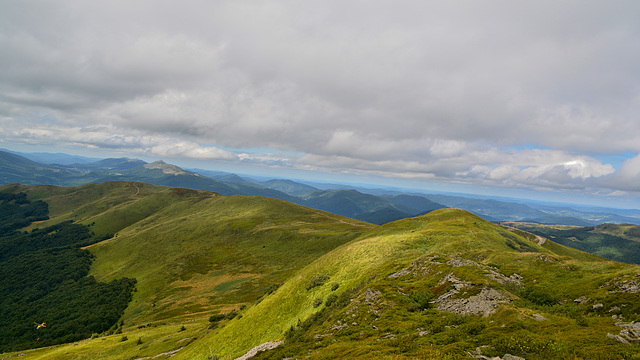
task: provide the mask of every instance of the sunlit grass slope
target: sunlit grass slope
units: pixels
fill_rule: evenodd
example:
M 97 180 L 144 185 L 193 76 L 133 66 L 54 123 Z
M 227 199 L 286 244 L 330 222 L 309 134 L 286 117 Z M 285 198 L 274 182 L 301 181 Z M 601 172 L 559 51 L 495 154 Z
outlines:
M 631 320 L 639 319 L 638 294 L 614 294 L 604 285 L 611 279 L 634 274 L 640 270 L 634 266 L 612 262 L 549 242 L 541 246 L 462 210 L 442 209 L 422 217 L 400 220 L 377 228 L 319 258 L 287 281 L 273 294 L 246 310 L 242 318 L 230 321 L 225 327 L 210 330 L 208 335 L 176 354 L 176 359 L 207 359 L 214 355 L 224 359 L 232 359 L 263 343 L 286 339 L 284 346 L 260 354 L 255 358 L 363 358 L 466 358 L 479 347 L 488 355 L 499 356 L 509 353 L 534 359 L 564 358 L 590 358 L 596 353 L 601 358 L 638 357 L 638 348 L 625 346 L 607 337 L 620 331 L 610 313 L 600 314 L 591 310 L 594 303 L 602 303 L 604 308 Z M 497 290 L 505 297 L 487 317 L 436 310 L 433 300 L 460 287 L 460 291 L 452 294 L 448 301 L 470 301 L 488 289 Z M 580 305 L 572 301 L 582 295 L 590 300 Z
M 207 312 L 217 308 L 225 310 L 252 303 L 271 288 L 287 279 L 294 271 L 337 246 L 349 241 L 372 225 L 313 210 L 271 198 L 233 196 L 225 197 L 199 191 L 171 189 L 172 195 L 180 198 L 153 215 L 119 232 L 114 239 L 93 246 L 89 249 L 97 256 L 91 272 L 101 281 L 126 276 L 138 279 L 137 293 L 125 314 L 125 322 L 137 323 L 199 313 L 205 316 Z M 110 218 L 111 214 L 106 212 L 102 217 Z

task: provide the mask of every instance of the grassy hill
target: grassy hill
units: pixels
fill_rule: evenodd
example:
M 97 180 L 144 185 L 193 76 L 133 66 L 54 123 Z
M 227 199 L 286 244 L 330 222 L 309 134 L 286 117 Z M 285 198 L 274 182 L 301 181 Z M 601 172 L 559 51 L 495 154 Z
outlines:
M 638 319 L 637 293 L 611 293 L 620 281 L 636 279 L 637 267 L 612 262 L 547 241 L 542 247 L 464 211 L 445 209 L 422 217 L 402 220 L 381 226 L 318 259 L 291 278 L 275 293 L 246 311 L 245 315 L 177 354 L 180 359 L 196 358 L 211 349 L 222 358 L 233 358 L 258 344 L 286 338 L 285 344 L 278 349 L 265 352 L 255 358 L 299 358 L 309 355 L 313 358 L 466 358 L 478 348 L 487 356 L 501 356 L 508 353 L 532 359 L 567 358 L 617 358 L 639 354 L 637 347 L 624 347 L 606 335 L 621 332 L 611 314 L 621 315 L 628 321 Z M 319 286 L 311 287 L 320 278 L 327 279 Z M 582 298 L 589 299 L 578 303 L 573 300 Z
M 140 183 L 104 183 L 73 188 L 5 186 L 0 191 L 24 191 L 32 201 L 43 200 L 49 203 L 51 219 L 32 228 L 69 220 L 91 225 L 96 233 L 117 233 L 114 238 L 87 247 L 96 256 L 90 272 L 99 282 L 125 277 L 137 279 L 137 290 L 123 317 L 119 334 L 102 334 L 83 342 L 24 352 L 30 359 L 134 359 L 148 357 L 184 359 L 234 359 L 259 346 L 277 348 L 256 354 L 255 359 L 309 358 L 456 359 L 516 355 L 528 359 L 640 359 L 639 346 L 622 344 L 637 337 L 633 321 L 640 321 L 640 267 L 615 262 L 524 233 L 506 229 L 463 210 L 440 209 L 426 215 L 377 226 L 270 198 L 231 196 L 202 191 L 159 187 Z

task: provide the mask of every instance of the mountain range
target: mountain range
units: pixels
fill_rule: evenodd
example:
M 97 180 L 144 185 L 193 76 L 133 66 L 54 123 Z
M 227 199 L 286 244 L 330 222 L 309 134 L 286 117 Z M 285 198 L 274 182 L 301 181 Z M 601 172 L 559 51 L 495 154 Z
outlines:
M 614 262 L 517 229 L 500 226 L 462 209 L 441 208 L 419 216 L 376 225 L 270 197 L 227 195 L 209 191 L 153 185 L 137 181 L 112 181 L 71 187 L 13 184 L 0 186 L 2 216 L 21 213 L 27 222 L 16 231 L 0 238 L 0 244 L 13 248 L 24 238 L 43 248 L 34 252 L 26 247 L 0 262 L 3 297 L 16 303 L 10 308 L 0 306 L 0 312 L 18 317 L 15 332 L 2 333 L 4 347 L 19 346 L 1 356 L 35 359 L 337 359 L 497 359 L 630 359 L 640 357 L 640 327 L 640 266 Z M 8 276 L 8 270 L 46 269 L 47 287 L 33 285 L 39 296 L 14 296 L 37 277 Z M 55 257 L 67 254 L 90 261 L 87 273 L 71 273 L 71 280 L 56 275 L 70 268 L 56 265 Z M 70 305 L 55 311 L 29 310 L 29 304 L 45 304 L 39 298 Z M 126 308 L 91 317 L 81 316 L 97 314 L 125 301 Z M 602 231 L 636 233 L 631 226 L 623 229 L 608 227 Z M 95 331 L 82 338 L 64 331 Z M 104 289 L 101 298 L 89 296 L 95 288 Z M 181 170 L 162 164 L 154 165 L 177 173 Z M 90 299 L 93 312 L 80 307 Z M 106 322 L 103 328 L 93 327 L 95 321 Z M 69 226 L 68 237 L 58 229 Z M 26 309 L 17 314 L 10 309 Z
M 197 169 L 188 170 L 160 161 L 152 163 L 126 158 L 115 158 L 98 160 L 62 154 L 33 153 L 27 154 L 5 151 L 0 151 L 0 184 L 19 183 L 29 185 L 46 184 L 64 186 L 72 186 L 109 181 L 138 181 L 152 184 L 212 191 L 225 195 L 265 196 L 283 200 L 376 224 L 380 224 L 427 213 L 434 210 L 447 207 L 464 209 L 491 221 L 522 221 L 549 224 L 591 226 L 606 223 L 627 223 L 640 225 L 640 210 L 569 206 L 546 203 L 527 202 L 519 199 L 503 199 L 483 198 L 473 195 L 426 193 L 395 188 L 379 189 L 370 189 L 339 184 L 323 184 L 322 188 L 298 181 L 287 179 L 275 179 L 263 180 L 217 171 Z M 59 163 L 45 163 L 55 160 Z

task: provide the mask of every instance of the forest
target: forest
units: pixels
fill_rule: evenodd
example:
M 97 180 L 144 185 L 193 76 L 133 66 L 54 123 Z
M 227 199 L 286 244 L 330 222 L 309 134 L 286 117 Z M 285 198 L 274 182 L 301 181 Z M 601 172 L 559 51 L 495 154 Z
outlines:
M 96 237 L 88 226 L 66 222 L 27 232 L 20 230 L 36 221 L 48 219 L 48 204 L 42 201 L 29 201 L 24 193 L 14 194 L 0 193 L 0 353 L 82 340 L 115 327 L 124 310 L 130 301 L 137 280 L 125 278 L 106 283 L 99 282 L 88 275 L 93 256 L 82 247 L 102 240 L 106 237 Z

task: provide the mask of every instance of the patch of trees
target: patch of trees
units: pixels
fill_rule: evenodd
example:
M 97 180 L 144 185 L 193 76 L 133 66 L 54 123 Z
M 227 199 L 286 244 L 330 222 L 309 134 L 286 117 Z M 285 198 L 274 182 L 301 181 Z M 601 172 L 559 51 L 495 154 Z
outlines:
M 99 282 L 87 275 L 93 258 L 90 252 L 80 247 L 102 240 L 95 238 L 87 226 L 65 222 L 27 233 L 18 230 L 38 219 L 48 218 L 48 205 L 43 202 L 30 202 L 24 194 L 0 194 L 0 223 L 4 232 L 0 233 L 0 352 L 13 351 L 75 341 L 89 338 L 92 334 L 104 332 L 115 325 L 130 301 L 135 287 L 135 279 L 121 279 L 106 283 Z M 37 329 L 36 325 L 44 322 L 47 326 Z
M 8 193 L 0 193 L 0 236 L 14 231 L 27 226 L 34 221 L 48 220 L 48 204 L 40 200 L 32 202 L 28 200 L 25 193 L 12 194 Z

